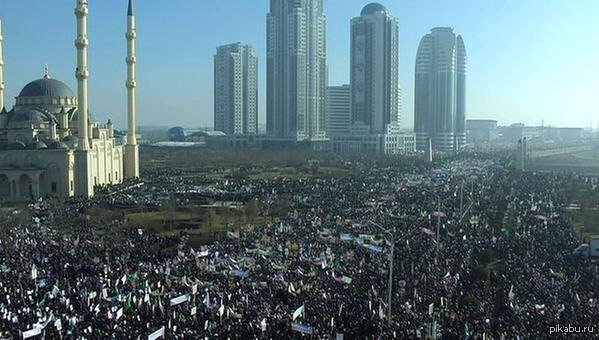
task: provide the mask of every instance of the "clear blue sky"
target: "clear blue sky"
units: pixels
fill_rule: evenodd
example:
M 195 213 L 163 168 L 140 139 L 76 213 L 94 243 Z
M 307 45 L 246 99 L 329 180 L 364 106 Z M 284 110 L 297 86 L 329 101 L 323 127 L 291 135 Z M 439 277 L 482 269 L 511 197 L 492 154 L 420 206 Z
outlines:
M 386 0 L 381 2 L 401 21 L 401 83 L 403 91 L 403 127 L 413 126 L 413 83 L 415 54 L 420 38 L 434 26 L 451 26 L 464 37 L 469 59 L 467 118 L 497 118 L 501 124 L 516 122 L 539 125 L 543 118 L 546 125 L 583 126 L 599 121 L 599 0 Z M 257 48 L 260 60 L 260 123 L 265 123 L 265 48 L 267 0 L 137 0 L 136 7 L 138 26 L 138 79 L 139 125 L 212 126 L 213 98 L 213 70 L 212 59 L 216 46 L 237 41 L 248 43 Z M 48 64 L 53 77 L 64 81 L 74 89 L 75 50 L 73 44 L 75 36 L 74 0 L 0 0 L 0 13 L 5 37 L 4 54 L 8 105 L 13 106 L 13 99 L 27 82 L 42 76 L 44 64 Z M 101 122 L 111 117 L 121 128 L 125 122 L 125 26 L 126 0 L 90 0 L 89 32 L 90 36 L 90 110 Z M 326 0 L 329 77 L 330 84 L 348 83 L 349 79 L 349 22 L 367 2 L 362 0 Z

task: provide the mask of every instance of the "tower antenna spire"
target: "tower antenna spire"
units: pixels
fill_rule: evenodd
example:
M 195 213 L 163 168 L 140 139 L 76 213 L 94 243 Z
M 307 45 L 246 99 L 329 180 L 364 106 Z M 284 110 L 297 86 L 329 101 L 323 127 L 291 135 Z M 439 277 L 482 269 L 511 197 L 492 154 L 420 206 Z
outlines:
M 52 77 L 50 77 L 48 64 L 47 63 L 44 67 L 44 79 L 49 79 Z

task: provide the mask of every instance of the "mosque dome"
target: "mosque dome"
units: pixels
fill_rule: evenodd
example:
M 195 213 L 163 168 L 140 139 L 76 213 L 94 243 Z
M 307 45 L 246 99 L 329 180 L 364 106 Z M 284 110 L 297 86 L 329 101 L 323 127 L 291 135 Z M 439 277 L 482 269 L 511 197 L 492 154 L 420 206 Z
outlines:
M 57 141 L 50 143 L 49 146 L 50 149 L 69 149 L 69 147 L 66 143 L 62 142 L 55 142 Z
M 62 142 L 72 148 L 74 148 L 78 146 L 79 137 L 69 135 L 63 138 Z
M 34 141 L 26 146 L 27 149 L 32 150 L 47 149 L 48 147 L 45 142 L 39 141 Z
M 11 143 L 6 146 L 6 149 L 11 150 L 19 150 L 26 149 L 26 144 L 20 141 L 16 141 Z
M 37 110 L 33 109 L 28 109 L 23 111 L 18 112 L 11 118 L 10 123 L 18 123 L 37 124 L 44 123 L 50 120 L 41 112 Z
M 53 79 L 46 75 L 42 78 L 31 82 L 24 87 L 20 92 L 19 97 L 70 97 L 68 98 L 74 97 L 73 91 L 65 84 L 59 80 Z
M 379 13 L 388 14 L 388 11 L 386 7 L 378 3 L 370 3 L 365 6 L 362 10 L 361 15 L 369 15 Z

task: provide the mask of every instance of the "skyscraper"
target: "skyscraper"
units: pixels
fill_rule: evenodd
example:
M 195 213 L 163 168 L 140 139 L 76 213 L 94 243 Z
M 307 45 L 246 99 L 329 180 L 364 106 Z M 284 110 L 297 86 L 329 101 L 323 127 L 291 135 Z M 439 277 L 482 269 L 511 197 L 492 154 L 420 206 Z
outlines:
M 330 137 L 343 135 L 347 135 L 350 133 L 351 119 L 351 89 L 350 85 L 342 85 L 340 86 L 330 86 L 327 88 L 326 103 L 326 128 L 327 136 Z
M 415 129 L 418 149 L 422 150 L 426 147 L 427 138 L 431 138 L 433 146 L 436 150 L 446 151 L 461 147 L 466 143 L 465 113 L 467 57 L 464 43 L 462 37 L 454 33 L 452 28 L 439 27 L 433 29 L 421 39 L 417 53 L 415 71 Z
M 352 19 L 351 24 L 351 71 L 352 99 L 352 125 L 356 124 L 368 126 L 369 134 L 386 133 L 388 124 L 399 124 L 400 117 L 399 112 L 400 95 L 399 86 L 399 21 L 390 15 L 388 11 L 383 5 L 376 3 L 370 3 L 363 8 L 360 16 Z
M 270 0 L 270 12 L 267 17 L 267 132 L 270 138 L 275 139 L 296 141 L 325 139 L 325 95 L 327 82 L 326 67 L 326 48 L 325 29 L 326 21 L 323 8 L 323 0 Z
M 229 135 L 252 134 L 257 134 L 258 95 L 257 78 L 258 63 L 255 49 L 251 46 L 237 43 L 218 47 L 214 60 L 214 118 L 215 130 L 223 132 Z

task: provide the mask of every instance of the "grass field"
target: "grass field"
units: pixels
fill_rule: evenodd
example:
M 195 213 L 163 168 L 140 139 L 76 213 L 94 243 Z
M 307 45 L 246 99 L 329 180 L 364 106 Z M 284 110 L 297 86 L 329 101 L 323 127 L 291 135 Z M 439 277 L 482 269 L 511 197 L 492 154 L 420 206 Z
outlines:
M 263 216 L 246 216 L 240 211 L 227 208 L 195 208 L 187 212 L 175 211 L 161 211 L 129 213 L 125 215 L 125 223 L 126 227 L 135 229 L 139 228 L 152 231 L 162 236 L 175 236 L 183 231 L 190 236 L 190 241 L 194 244 L 202 244 L 224 236 L 227 231 L 234 231 L 239 229 L 243 225 L 250 224 L 256 226 L 264 225 L 265 219 Z

